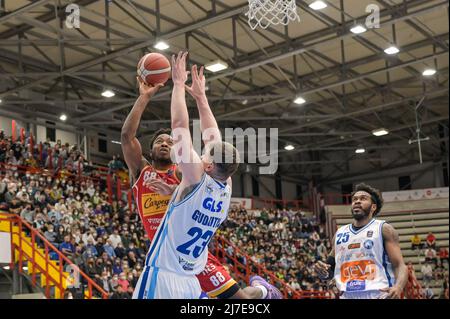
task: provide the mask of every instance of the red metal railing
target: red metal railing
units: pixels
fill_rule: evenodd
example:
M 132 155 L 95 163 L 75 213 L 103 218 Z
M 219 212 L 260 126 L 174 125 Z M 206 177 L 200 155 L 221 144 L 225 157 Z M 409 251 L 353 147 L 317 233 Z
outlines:
M 50 299 L 50 283 L 53 283 L 59 290 L 61 299 L 64 294 L 64 289 L 63 281 L 68 279 L 64 274 L 64 265 L 69 265 L 74 269 L 79 269 L 73 262 L 64 255 L 41 234 L 24 220 L 16 215 L 5 213 L 0 213 L 0 221 L 6 221 L 10 223 L 12 262 L 10 266 L 12 270 L 16 264 L 15 255 L 16 251 L 19 256 L 18 261 L 18 272 L 23 273 L 23 262 L 27 261 L 31 263 L 33 268 L 32 275 L 32 284 L 36 287 L 36 269 L 45 275 L 45 296 Z M 79 275 L 87 282 L 87 293 L 86 298 L 91 299 L 94 295 L 95 291 L 100 298 L 108 299 L 108 294 L 88 276 L 80 270 L 78 270 Z M 24 229 L 29 231 L 31 238 L 31 255 L 27 254 L 23 248 L 24 242 L 24 236 L 23 231 Z M 50 252 L 55 252 L 58 257 L 58 266 L 50 262 Z M 38 238 L 44 246 L 44 254 L 36 248 L 36 238 Z M 41 267 L 36 261 L 37 255 L 45 259 L 45 268 Z M 59 275 L 59 281 L 53 278 L 50 274 L 50 269 L 57 271 Z M 14 235 L 18 235 L 19 245 L 15 244 L 13 240 Z M 18 231 L 14 230 L 14 226 L 18 226 Z
M 221 258 L 225 257 L 232 260 L 233 265 L 232 267 L 234 275 L 239 279 L 248 283 L 250 276 L 256 274 L 270 279 L 271 283 L 277 283 L 285 298 L 296 299 L 330 299 L 329 294 L 325 291 L 296 291 L 284 281 L 277 277 L 274 273 L 270 271 L 262 265 L 257 263 L 246 253 L 219 234 L 216 234 L 212 244 L 213 248 L 211 252 L 220 260 Z M 233 247 L 233 254 L 229 254 L 225 248 L 229 246 Z M 246 261 L 245 264 L 239 261 L 237 255 L 244 257 Z

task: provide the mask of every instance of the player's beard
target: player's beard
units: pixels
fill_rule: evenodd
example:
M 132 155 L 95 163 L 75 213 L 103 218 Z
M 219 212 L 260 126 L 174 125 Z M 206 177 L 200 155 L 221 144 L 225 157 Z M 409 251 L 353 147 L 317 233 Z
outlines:
M 370 214 L 371 207 L 370 206 L 366 209 L 365 210 L 362 206 L 358 212 L 355 212 L 353 208 L 351 209 L 352 215 L 352 216 L 355 220 L 360 221 L 368 217 Z
M 153 161 L 157 163 L 161 166 L 167 166 L 172 164 L 172 160 L 170 156 L 170 150 L 169 152 L 166 156 L 166 154 L 158 154 L 157 152 L 153 151 L 152 153 L 152 157 Z

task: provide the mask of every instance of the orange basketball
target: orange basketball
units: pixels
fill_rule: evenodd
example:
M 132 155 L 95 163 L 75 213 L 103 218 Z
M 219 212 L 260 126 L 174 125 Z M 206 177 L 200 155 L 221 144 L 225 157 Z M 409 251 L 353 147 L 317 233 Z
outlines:
M 155 85 L 159 83 L 164 83 L 168 80 L 170 76 L 171 66 L 169 60 L 163 55 L 159 53 L 148 53 L 140 59 L 137 68 L 137 74 L 146 84 L 151 85 Z

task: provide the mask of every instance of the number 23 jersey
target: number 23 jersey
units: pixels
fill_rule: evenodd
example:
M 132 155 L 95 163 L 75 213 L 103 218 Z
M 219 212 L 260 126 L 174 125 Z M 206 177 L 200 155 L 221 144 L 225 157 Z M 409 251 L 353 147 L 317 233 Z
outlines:
M 227 217 L 231 196 L 231 187 L 215 180 L 205 173 L 200 182 L 186 197 L 177 203 L 173 202 L 177 195 L 179 188 L 174 192 L 166 214 L 156 233 L 146 259 L 146 266 L 157 267 L 180 274 L 195 275 L 203 271 L 207 261 L 208 245 L 220 225 Z
M 337 287 L 340 291 L 351 292 L 361 292 L 381 289 L 391 287 L 395 280 L 391 264 L 384 248 L 382 228 L 385 221 L 373 219 L 361 229 L 355 230 L 351 224 L 346 225 L 338 229 L 336 233 L 335 246 L 335 260 L 336 264 L 334 277 L 336 282 Z

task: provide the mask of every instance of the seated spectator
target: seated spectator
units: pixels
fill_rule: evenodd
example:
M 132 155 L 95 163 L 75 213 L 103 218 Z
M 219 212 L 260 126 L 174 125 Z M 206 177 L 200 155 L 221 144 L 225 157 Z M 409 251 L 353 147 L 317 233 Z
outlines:
M 419 235 L 418 234 L 414 234 L 414 235 L 411 239 L 411 244 L 412 250 L 418 249 L 422 249 L 423 248 L 423 244 L 421 243 L 421 239 Z
M 122 243 L 120 241 L 115 249 L 115 253 L 117 257 L 122 258 L 127 255 L 127 252 L 125 248 L 124 248 Z
M 66 235 L 64 238 L 64 242 L 59 245 L 59 250 L 65 255 L 70 258 L 71 257 L 74 255 L 75 251 L 75 249 L 73 245 L 70 241 L 71 241 L 71 239 L 69 235 Z
M 421 272 L 423 277 L 422 278 L 423 281 L 425 286 L 429 285 L 430 283 L 433 279 L 433 269 L 430 262 L 428 261 L 427 260 L 423 266 L 422 265 Z
M 119 286 L 124 290 L 122 291 L 127 291 L 129 286 L 129 281 L 128 283 L 127 277 L 125 273 L 126 272 L 122 272 L 119 276 L 119 278 L 118 282 Z
M 111 297 L 111 299 L 130 299 L 131 297 L 127 291 L 128 290 L 122 289 L 124 288 L 120 285 L 118 285 L 116 290 Z
M 115 258 L 116 256 L 114 249 L 112 245 L 112 243 L 110 239 L 108 239 L 106 244 L 103 246 L 104 250 L 107 254 L 109 258 Z
M 447 266 L 449 262 L 449 252 L 447 248 L 443 247 L 441 247 L 439 251 L 439 258 L 441 266 L 444 266 L 444 262 L 447 262 Z
M 426 246 L 435 250 L 436 248 L 436 238 L 432 232 L 429 232 L 426 238 Z
M 437 265 L 437 255 L 436 251 L 432 248 L 427 248 L 424 253 L 425 255 L 425 261 L 435 262 L 434 263 L 436 267 Z
M 49 242 L 53 244 L 55 243 L 56 233 L 54 231 L 54 226 L 51 224 L 50 224 L 47 229 L 47 230 L 44 234 L 44 235 Z

